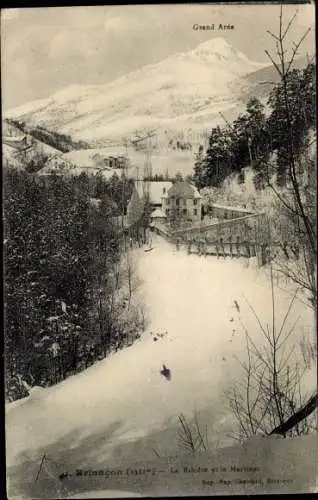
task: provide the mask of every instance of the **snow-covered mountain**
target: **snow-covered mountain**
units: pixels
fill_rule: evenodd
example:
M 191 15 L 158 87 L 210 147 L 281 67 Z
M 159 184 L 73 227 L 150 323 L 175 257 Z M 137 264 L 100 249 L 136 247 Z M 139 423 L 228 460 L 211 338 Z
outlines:
M 215 38 L 201 44 L 195 49 L 185 53 L 178 53 L 156 64 L 144 66 L 140 69 L 104 85 L 92 86 L 73 85 L 56 93 L 47 99 L 43 99 L 26 104 L 8 112 L 7 116 L 22 119 L 34 125 L 39 125 L 77 137 L 88 139 L 129 137 L 136 128 L 154 127 L 163 130 L 175 130 L 187 127 L 197 128 L 210 127 L 222 111 L 228 117 L 234 116 L 240 111 L 239 97 L 245 76 L 262 68 L 267 65 L 251 61 L 222 38 Z

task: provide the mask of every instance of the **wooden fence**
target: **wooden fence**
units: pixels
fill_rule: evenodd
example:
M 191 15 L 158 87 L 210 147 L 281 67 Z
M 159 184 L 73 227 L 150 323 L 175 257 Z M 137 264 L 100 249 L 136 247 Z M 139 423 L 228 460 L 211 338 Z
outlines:
M 299 249 L 285 242 L 277 242 L 257 243 L 259 242 L 245 240 L 243 241 L 238 238 L 234 241 L 231 239 L 225 241 L 221 238 L 213 241 L 207 239 L 203 240 L 193 240 L 185 241 L 177 240 L 175 243 L 177 250 L 183 249 L 187 251 L 188 254 L 196 254 L 202 256 L 209 256 L 237 258 L 250 258 L 257 257 L 259 264 L 264 265 L 269 262 L 280 252 L 285 259 L 299 259 Z
M 294 258 L 299 259 L 299 249 L 292 244 L 285 241 L 271 241 L 268 234 L 259 234 L 258 225 L 263 214 L 254 214 L 234 219 L 222 221 L 217 223 L 196 225 L 189 228 L 181 228 L 177 230 L 172 230 L 163 224 L 156 224 L 152 226 L 156 232 L 175 245 L 177 250 L 184 249 L 190 254 L 196 254 L 198 255 L 237 258 L 248 258 L 257 257 L 260 265 L 263 265 L 272 260 L 279 251 L 285 259 Z M 250 226 L 251 222 L 254 226 L 254 231 Z

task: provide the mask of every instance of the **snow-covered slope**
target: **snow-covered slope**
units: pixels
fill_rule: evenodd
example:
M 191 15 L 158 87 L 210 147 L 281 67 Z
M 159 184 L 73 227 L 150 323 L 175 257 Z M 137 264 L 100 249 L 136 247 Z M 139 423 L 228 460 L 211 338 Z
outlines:
M 57 157 L 62 154 L 59 150 L 35 138 L 30 133 L 25 133 L 13 124 L 8 124 L 5 119 L 2 123 L 2 156 L 4 165 L 12 167 L 24 169 L 25 167 L 26 158 L 29 160 L 38 156 Z M 26 153 L 24 148 L 28 148 Z
M 144 280 L 140 293 L 144 298 L 149 318 L 149 330 L 133 345 L 94 365 L 85 371 L 50 388 L 33 390 L 31 396 L 8 405 L 6 416 L 7 469 L 10 480 L 11 495 L 18 489 L 28 489 L 39 468 L 43 454 L 60 465 L 59 471 L 90 467 L 97 469 L 130 462 L 154 460 L 157 454 L 163 457 L 185 454 L 185 450 L 178 446 L 178 417 L 181 413 L 191 418 L 197 410 L 200 423 L 207 426 L 210 450 L 231 444 L 229 434 L 235 432 L 235 426 L 223 392 L 241 377 L 235 356 L 244 360 L 244 325 L 257 343 L 262 335 L 248 303 L 252 304 L 262 322 L 271 323 L 271 288 L 266 272 L 257 269 L 251 260 L 249 268 L 245 261 L 197 257 L 182 250 L 178 252 L 169 244 L 155 236 L 153 251 L 147 253 L 137 249 L 139 276 Z M 296 301 L 286 325 L 287 330 L 293 325 L 295 318 L 300 317 L 295 335 L 301 335 L 301 326 L 313 326 L 312 311 L 300 301 Z M 282 285 L 275 290 L 280 307 L 277 313 L 277 323 L 281 325 L 293 292 Z M 315 366 L 303 377 L 304 392 L 316 388 Z M 163 362 L 171 369 L 172 376 L 170 382 L 160 375 Z M 166 332 L 164 336 L 155 342 L 154 334 Z M 240 314 L 234 306 L 234 299 L 240 304 Z M 291 335 L 291 346 L 296 339 Z
M 241 53 L 231 46 L 223 38 L 216 38 L 203 43 L 190 52 L 176 54 L 156 64 L 145 66 L 105 85 L 95 86 L 74 85 L 58 92 L 48 99 L 27 104 L 8 112 L 8 116 L 18 118 L 85 139 L 129 136 L 137 128 L 152 127 L 175 130 L 186 125 L 196 127 L 211 126 L 220 111 L 233 115 L 237 114 L 237 99 L 241 86 L 242 77 L 263 67 L 265 65 L 250 61 Z

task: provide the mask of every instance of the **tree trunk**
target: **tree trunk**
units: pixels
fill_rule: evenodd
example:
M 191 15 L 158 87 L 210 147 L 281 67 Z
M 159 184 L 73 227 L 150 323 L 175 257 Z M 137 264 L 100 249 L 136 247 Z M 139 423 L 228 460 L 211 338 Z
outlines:
M 291 430 L 293 428 L 300 422 L 304 419 L 308 417 L 318 406 L 318 393 L 307 402 L 305 406 L 292 415 L 289 419 L 278 426 L 270 432 L 270 435 L 277 434 L 281 435 L 285 435 L 287 431 Z

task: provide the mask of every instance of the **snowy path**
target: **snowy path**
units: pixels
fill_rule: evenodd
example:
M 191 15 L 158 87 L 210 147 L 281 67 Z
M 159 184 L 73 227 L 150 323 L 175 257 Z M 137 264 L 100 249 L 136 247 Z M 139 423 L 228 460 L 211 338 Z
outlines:
M 130 452 L 135 461 L 153 455 L 152 446 L 159 447 L 163 454 L 176 452 L 175 423 L 180 412 L 193 417 L 193 412 L 200 409 L 200 416 L 209 426 L 210 442 L 216 446 L 226 444 L 231 421 L 223 397 L 224 390 L 237 373 L 237 365 L 233 355 L 243 355 L 244 342 L 240 320 L 256 338 L 258 334 L 255 320 L 244 298 L 250 302 L 263 320 L 271 321 L 270 286 L 266 274 L 244 260 L 205 258 L 179 251 L 159 237 L 155 237 L 152 252 L 135 251 L 139 258 L 138 269 L 143 282 L 141 290 L 146 303 L 150 324 L 142 339 L 130 347 L 51 388 L 35 390 L 30 397 L 8 405 L 6 418 L 7 434 L 7 467 L 13 466 L 12 475 L 20 474 L 24 463 L 24 474 L 34 471 L 42 454 L 47 453 L 58 461 L 74 466 L 102 463 L 119 459 L 122 452 L 128 460 Z M 302 312 L 301 324 L 311 325 L 311 312 L 298 301 L 290 321 Z M 279 308 L 278 317 L 283 318 L 292 294 L 279 291 Z M 163 363 L 171 369 L 172 377 L 169 382 L 159 374 Z M 165 336 L 154 341 L 154 334 L 165 332 Z M 234 299 L 239 303 L 240 312 L 234 307 Z

